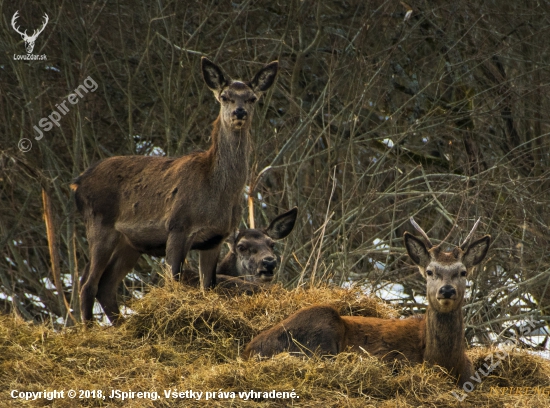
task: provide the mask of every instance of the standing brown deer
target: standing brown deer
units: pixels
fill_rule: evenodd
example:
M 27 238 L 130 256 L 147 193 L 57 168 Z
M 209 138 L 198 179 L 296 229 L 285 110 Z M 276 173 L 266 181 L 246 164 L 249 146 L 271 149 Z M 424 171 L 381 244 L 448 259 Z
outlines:
M 204 80 L 220 104 L 220 114 L 213 124 L 212 143 L 207 151 L 195 152 L 179 158 L 131 156 L 121 156 L 105 159 L 87 169 L 73 184 L 77 206 L 84 218 L 89 246 L 90 260 L 81 279 L 81 311 L 84 322 L 93 320 L 93 305 L 96 297 L 111 322 L 116 324 L 120 316 L 116 296 L 117 287 L 142 254 L 165 256 L 174 276 L 179 277 L 182 265 L 190 249 L 199 249 L 199 269 L 203 289 L 215 285 L 215 270 L 222 242 L 239 225 L 242 195 L 247 180 L 251 122 L 255 104 L 259 97 L 273 85 L 278 69 L 278 62 L 274 61 L 262 68 L 250 82 L 231 80 L 217 65 L 202 57 L 201 66 Z
M 250 342 L 243 353 L 244 359 L 256 355 L 268 357 L 283 351 L 312 353 L 316 352 L 326 355 L 334 355 L 349 349 L 356 352 L 365 351 L 384 360 L 407 360 L 413 363 L 426 362 L 444 367 L 459 380 L 461 386 L 473 373 L 472 363 L 465 354 L 464 326 L 462 309 L 467 277 L 471 275 L 473 268 L 483 260 L 491 243 L 489 234 L 469 245 L 479 220 L 463 243 L 449 252 L 444 251 L 438 246 L 433 246 L 427 235 L 411 217 L 411 222 L 424 238 L 425 242 L 406 232 L 404 236 L 405 246 L 409 256 L 427 280 L 427 292 L 428 306 L 425 316 L 415 316 L 405 319 L 387 319 L 353 316 L 340 316 L 336 310 L 329 306 L 317 305 L 302 309 L 268 330 L 261 333 Z
M 231 249 L 218 265 L 216 274 L 217 286 L 238 293 L 252 294 L 260 291 L 263 285 L 272 281 L 278 262 L 274 249 L 275 241 L 283 239 L 294 229 L 297 213 L 296 207 L 273 219 L 267 228 L 261 229 L 241 229 L 230 236 L 227 241 Z M 182 282 L 194 286 L 199 286 L 200 280 L 197 272 L 185 269 L 182 274 Z

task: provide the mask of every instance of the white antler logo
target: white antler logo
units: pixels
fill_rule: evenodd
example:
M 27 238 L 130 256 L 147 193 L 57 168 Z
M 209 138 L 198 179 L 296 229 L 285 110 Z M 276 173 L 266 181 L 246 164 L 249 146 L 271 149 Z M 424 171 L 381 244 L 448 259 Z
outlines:
M 17 10 L 12 18 L 11 24 L 15 31 L 20 34 L 25 43 L 26 50 L 28 54 L 32 53 L 36 40 L 39 34 L 43 31 L 49 20 L 48 16 L 45 12 L 44 17 L 44 23 L 40 29 L 34 31 L 33 35 L 29 36 L 25 32 L 21 32 L 16 25 L 16 20 L 19 16 Z

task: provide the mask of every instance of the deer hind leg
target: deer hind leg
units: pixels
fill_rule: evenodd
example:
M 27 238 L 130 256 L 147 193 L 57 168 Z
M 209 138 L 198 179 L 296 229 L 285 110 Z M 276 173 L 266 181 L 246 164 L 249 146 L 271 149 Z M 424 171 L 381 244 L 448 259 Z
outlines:
M 243 358 L 249 358 L 255 354 L 265 357 L 270 357 L 284 351 L 302 353 L 309 355 L 316 353 L 323 356 L 334 355 L 345 350 L 344 338 L 346 331 L 346 325 L 336 310 L 329 306 L 313 306 L 298 311 L 270 329 L 259 334 L 250 342 L 243 353 Z
M 113 325 L 117 325 L 121 322 L 120 315 L 120 311 L 116 296 L 119 284 L 135 265 L 141 254 L 129 246 L 123 240 L 122 239 L 114 252 L 98 284 L 98 288 L 96 297 L 110 321 Z
M 120 234 L 115 231 L 107 231 L 103 230 L 87 238 L 90 244 L 90 261 L 85 270 L 81 279 L 80 300 L 80 305 L 83 322 L 90 322 L 93 318 L 93 307 L 98 288 L 98 284 L 108 264 Z
M 218 262 L 219 256 L 221 249 L 221 244 L 211 249 L 199 251 L 199 272 L 201 279 L 202 288 L 205 290 L 209 288 L 213 288 L 216 284 L 216 267 Z

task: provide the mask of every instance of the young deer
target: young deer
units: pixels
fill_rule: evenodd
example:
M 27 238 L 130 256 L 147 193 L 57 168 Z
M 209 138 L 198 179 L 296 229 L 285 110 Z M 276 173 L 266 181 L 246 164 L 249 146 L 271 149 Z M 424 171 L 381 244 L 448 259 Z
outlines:
M 90 251 L 90 260 L 81 279 L 81 311 L 84 322 L 93 319 L 93 305 L 96 298 L 112 323 L 118 323 L 119 309 L 116 297 L 117 287 L 142 254 L 165 256 L 174 276 L 179 277 L 182 265 L 190 249 L 199 249 L 199 268 L 203 289 L 215 285 L 215 270 L 222 242 L 239 225 L 242 195 L 247 178 L 251 122 L 255 104 L 259 97 L 273 85 L 278 69 L 278 62 L 274 61 L 260 70 L 250 82 L 231 80 L 217 65 L 202 57 L 201 66 L 204 80 L 220 104 L 220 114 L 213 124 L 212 143 L 207 151 L 195 152 L 179 158 L 131 156 L 112 157 L 101 161 L 87 169 L 71 186 L 75 191 L 77 207 L 84 217 Z
M 296 207 L 273 219 L 266 229 L 241 229 L 227 239 L 231 249 L 218 265 L 217 272 L 217 287 L 230 290 L 239 293 L 251 294 L 259 291 L 265 283 L 271 282 L 277 267 L 278 260 L 274 251 L 275 241 L 283 239 L 294 229 L 297 213 Z M 200 280 L 196 271 L 183 270 L 182 281 L 187 284 L 194 286 L 199 286 Z
M 463 243 L 449 252 L 444 251 L 438 246 L 433 246 L 425 232 L 411 218 L 411 222 L 424 238 L 426 243 L 405 231 L 404 238 L 405 246 L 409 256 L 427 280 L 427 292 L 428 306 L 425 316 L 416 316 L 405 319 L 386 319 L 352 316 L 340 316 L 336 310 L 329 306 L 313 306 L 300 310 L 270 329 L 261 333 L 250 342 L 243 353 L 244 359 L 256 355 L 268 357 L 283 351 L 312 353 L 316 352 L 326 355 L 334 355 L 348 349 L 357 352 L 365 351 L 384 360 L 407 360 L 412 363 L 426 362 L 444 367 L 463 384 L 473 373 L 472 363 L 465 354 L 464 325 L 462 307 L 467 277 L 471 275 L 473 268 L 483 260 L 491 243 L 489 234 L 469 245 L 479 220 Z

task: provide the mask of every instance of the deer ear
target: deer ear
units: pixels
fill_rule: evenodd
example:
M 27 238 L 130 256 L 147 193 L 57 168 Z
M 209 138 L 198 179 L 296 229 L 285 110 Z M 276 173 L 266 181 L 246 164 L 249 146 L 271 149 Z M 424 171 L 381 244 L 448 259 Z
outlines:
M 273 84 L 277 74 L 278 70 L 278 61 L 273 61 L 261 69 L 255 76 L 253 80 L 249 84 L 252 89 L 256 92 L 264 92 L 268 90 Z
M 468 269 L 479 264 L 485 257 L 488 251 L 490 245 L 491 237 L 487 235 L 469 245 L 463 257 L 462 261 L 464 265 Z
M 297 215 L 297 206 L 292 209 L 276 217 L 265 230 L 265 233 L 271 238 L 275 240 L 279 240 L 285 238 L 293 230 L 295 223 Z
M 414 263 L 424 269 L 431 261 L 430 255 L 426 246 L 424 242 L 407 232 L 404 232 L 404 240 L 406 249 L 409 256 Z
M 226 86 L 230 84 L 228 79 L 219 66 L 218 66 L 205 57 L 201 57 L 201 66 L 203 78 L 207 86 L 213 91 L 220 91 Z

